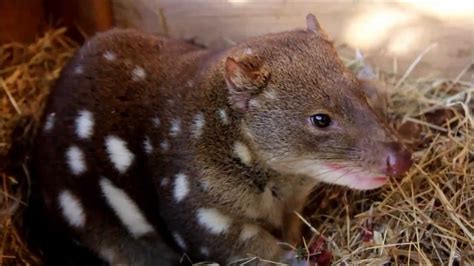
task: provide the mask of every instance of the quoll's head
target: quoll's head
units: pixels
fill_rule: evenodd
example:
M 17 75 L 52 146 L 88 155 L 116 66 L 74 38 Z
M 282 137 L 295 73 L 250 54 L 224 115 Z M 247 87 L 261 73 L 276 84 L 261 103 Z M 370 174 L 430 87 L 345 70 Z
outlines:
M 242 130 L 261 162 L 279 172 L 290 174 L 302 174 L 323 182 L 342 185 L 357 189 L 374 189 L 386 183 L 390 176 L 396 176 L 406 171 L 412 164 L 410 152 L 402 145 L 396 135 L 389 127 L 374 111 L 369 104 L 362 88 L 362 84 L 343 64 L 339 58 L 333 45 L 320 27 L 315 17 L 310 14 L 307 18 L 307 29 L 270 35 L 254 39 L 235 48 L 225 62 L 224 75 L 229 92 L 229 101 L 234 110 L 243 114 Z

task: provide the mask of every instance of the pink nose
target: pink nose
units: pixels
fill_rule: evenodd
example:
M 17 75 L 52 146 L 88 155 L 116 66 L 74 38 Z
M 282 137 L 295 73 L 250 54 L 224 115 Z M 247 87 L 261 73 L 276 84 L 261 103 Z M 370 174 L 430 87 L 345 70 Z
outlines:
M 392 142 L 387 145 L 385 156 L 385 161 L 384 166 L 382 170 L 385 175 L 394 176 L 402 174 L 410 168 L 412 164 L 411 153 L 402 145 L 400 143 Z

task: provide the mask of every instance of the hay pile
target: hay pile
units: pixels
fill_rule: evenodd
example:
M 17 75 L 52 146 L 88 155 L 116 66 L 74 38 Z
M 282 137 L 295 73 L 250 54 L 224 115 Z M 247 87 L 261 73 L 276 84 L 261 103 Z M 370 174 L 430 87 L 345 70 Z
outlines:
M 20 230 L 21 216 L 29 191 L 30 180 L 25 160 L 25 154 L 31 145 L 32 137 L 39 121 L 45 98 L 49 93 L 51 86 L 58 77 L 62 68 L 74 52 L 78 45 L 64 35 L 66 29 L 50 30 L 34 43 L 30 45 L 25 45 L 14 43 L 0 46 L 0 174 L 1 178 L 0 197 L 0 265 L 38 264 L 38 259 L 28 251 Z
M 335 264 L 364 264 L 381 265 L 385 263 L 409 264 L 440 264 L 474 265 L 473 233 L 474 207 L 474 133 L 473 102 L 474 84 L 462 80 L 470 65 L 454 80 L 427 78 L 412 79 L 409 74 L 420 60 L 420 56 L 400 79 L 398 73 L 372 73 L 389 88 L 387 117 L 401 133 L 409 146 L 415 151 L 416 163 L 402 179 L 393 181 L 381 190 L 367 192 L 355 192 L 337 188 L 328 190 L 326 186 L 317 189 L 313 196 L 312 203 L 319 210 L 308 217 L 309 224 L 317 244 L 311 243 L 311 252 L 321 253 L 329 249 Z M 45 97 L 61 69 L 78 46 L 64 35 L 64 29 L 50 31 L 35 43 L 28 46 L 11 44 L 0 47 L 0 169 L 10 166 L 19 171 L 9 174 L 5 171 L 0 171 L 2 182 L 0 190 L 0 264 L 38 264 L 39 260 L 29 252 L 18 228 L 28 191 L 29 181 L 27 166 L 20 159 L 29 146 L 40 116 Z M 367 70 L 363 60 L 358 58 L 346 62 L 357 72 Z

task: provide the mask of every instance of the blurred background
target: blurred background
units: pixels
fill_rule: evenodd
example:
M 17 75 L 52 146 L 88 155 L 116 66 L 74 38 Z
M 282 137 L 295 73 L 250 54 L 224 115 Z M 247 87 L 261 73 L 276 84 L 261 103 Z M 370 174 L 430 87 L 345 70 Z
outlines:
M 69 27 L 70 35 L 79 40 L 112 27 L 133 27 L 149 32 L 180 38 L 193 39 L 197 42 L 212 47 L 224 47 L 251 36 L 303 27 L 305 15 L 310 11 L 316 15 L 323 27 L 342 49 L 346 46 L 361 50 L 371 63 L 386 71 L 404 71 L 413 60 L 428 47 L 431 48 L 415 70 L 415 74 L 443 75 L 453 77 L 474 59 L 474 0 L 423 0 L 387 1 L 367 0 L 337 1 L 267 0 L 76 0 L 63 1 L 59 0 L 0 0 L 0 42 L 17 41 L 33 41 L 47 25 L 64 25 Z

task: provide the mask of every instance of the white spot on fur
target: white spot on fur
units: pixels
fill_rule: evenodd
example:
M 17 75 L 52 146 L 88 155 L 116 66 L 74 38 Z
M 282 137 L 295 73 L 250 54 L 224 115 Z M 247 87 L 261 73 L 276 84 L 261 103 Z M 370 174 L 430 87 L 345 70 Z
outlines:
M 108 204 L 114 211 L 122 223 L 127 229 L 133 237 L 137 238 L 144 235 L 154 231 L 154 230 L 139 209 L 139 208 L 127 194 L 121 189 L 113 185 L 111 181 L 105 178 L 101 178 L 100 183 L 101 190 L 105 197 Z
M 116 262 L 116 253 L 110 248 L 102 248 L 99 250 L 99 254 L 103 260 L 104 259 L 107 262 L 111 264 L 115 262 Z
M 220 116 L 221 121 L 224 125 L 228 125 L 229 123 L 229 119 L 227 113 L 224 109 L 220 109 L 218 110 L 219 114 L 219 118 Z
M 83 67 L 82 65 L 79 65 L 75 66 L 75 67 L 73 71 L 74 74 L 78 75 L 83 74 Z
M 174 137 L 178 136 L 181 130 L 181 120 L 179 119 L 173 119 L 171 122 L 170 133 L 169 131 L 170 136 Z
M 146 74 L 145 70 L 141 67 L 140 66 L 136 66 L 132 71 L 132 80 L 134 81 L 138 81 L 146 78 Z
M 180 173 L 175 176 L 176 178 L 174 183 L 174 187 L 173 194 L 176 201 L 179 202 L 183 200 L 189 193 L 190 188 L 189 187 L 188 176 L 182 173 Z
M 277 93 L 276 91 L 272 89 L 273 90 L 264 91 L 263 93 L 266 98 L 270 100 L 276 100 L 277 98 Z
M 150 154 L 153 152 L 153 148 L 150 138 L 147 136 L 146 135 L 143 145 L 144 145 L 144 149 L 145 153 Z
M 51 113 L 47 115 L 43 130 L 46 132 L 48 132 L 52 130 L 54 126 L 55 122 L 56 113 Z
M 111 161 L 114 165 L 117 170 L 122 174 L 129 168 L 133 161 L 135 156 L 127 147 L 127 143 L 118 137 L 111 135 L 106 137 L 105 142 L 107 154 L 108 154 Z
M 79 112 L 78 116 L 75 121 L 76 129 L 76 133 L 80 139 L 87 139 L 92 135 L 93 131 L 94 124 L 94 120 L 93 116 L 91 112 L 87 110 L 83 110 Z
M 234 152 L 240 159 L 244 164 L 249 165 L 250 165 L 252 161 L 252 157 L 251 153 L 249 149 L 246 145 L 239 141 L 236 141 L 234 144 Z
M 173 236 L 175 240 L 176 244 L 184 250 L 187 248 L 186 243 L 185 243 L 183 238 L 178 233 L 174 232 L 173 235 Z
M 218 234 L 225 233 L 229 228 L 231 223 L 231 219 L 214 208 L 200 208 L 197 212 L 197 220 L 199 224 L 203 226 L 207 229 L 214 234 Z
M 252 49 L 249 47 L 248 47 L 244 50 L 244 54 L 248 55 L 252 55 L 253 53 Z
M 79 175 L 85 172 L 87 168 L 86 165 L 83 152 L 76 146 L 70 146 L 66 153 L 67 164 L 68 164 L 71 171 L 74 175 Z
M 204 113 L 199 113 L 194 116 L 193 123 L 191 131 L 194 138 L 198 138 L 202 135 L 203 129 L 203 128 L 205 125 L 205 118 L 203 114 Z
M 69 191 L 65 190 L 59 194 L 58 199 L 59 205 L 61 209 L 63 215 L 67 222 L 72 226 L 79 228 L 84 227 L 86 218 L 84 210 L 82 205 L 78 198 Z
M 163 187 L 167 186 L 170 182 L 170 179 L 166 177 L 165 177 L 161 179 L 160 185 Z
M 194 83 L 192 80 L 188 80 L 187 82 L 187 86 L 190 87 L 191 87 L 195 84 Z
M 160 148 L 164 151 L 168 151 L 170 147 L 170 146 L 169 142 L 167 140 L 163 140 L 160 144 Z
M 161 120 L 157 117 L 156 117 L 152 119 L 152 122 L 155 127 L 159 127 L 161 124 Z
M 117 58 L 116 57 L 115 53 L 114 53 L 110 51 L 106 51 L 103 55 L 104 58 L 108 61 L 113 61 Z
M 210 252 L 208 248 L 204 246 L 200 248 L 200 252 L 203 256 L 208 257 L 210 254 Z
M 261 106 L 259 101 L 256 99 L 251 99 L 248 103 L 250 107 L 259 108 Z
M 241 241 L 246 241 L 254 237 L 258 234 L 259 230 L 259 227 L 255 225 L 251 224 L 245 224 L 242 226 L 242 230 L 239 237 Z

